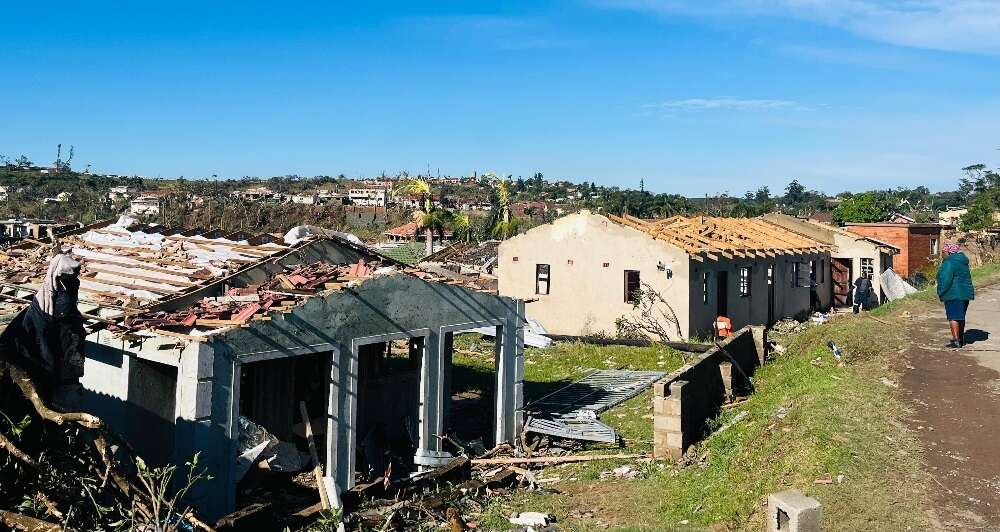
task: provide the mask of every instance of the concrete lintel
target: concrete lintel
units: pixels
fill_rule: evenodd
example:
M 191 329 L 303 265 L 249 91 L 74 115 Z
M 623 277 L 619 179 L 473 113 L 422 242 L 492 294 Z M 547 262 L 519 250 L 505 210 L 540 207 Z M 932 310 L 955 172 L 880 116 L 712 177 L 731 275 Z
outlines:
M 241 363 L 250 363 L 294 356 L 327 352 L 337 350 L 338 346 L 331 343 L 321 343 L 304 346 L 293 347 L 269 350 L 239 355 L 239 359 Z

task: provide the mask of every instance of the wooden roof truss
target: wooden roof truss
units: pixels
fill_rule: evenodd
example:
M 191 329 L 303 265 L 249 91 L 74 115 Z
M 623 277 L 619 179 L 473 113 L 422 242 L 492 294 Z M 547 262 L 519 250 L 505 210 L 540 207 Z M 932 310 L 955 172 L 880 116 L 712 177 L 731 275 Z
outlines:
M 788 254 L 817 253 L 829 250 L 829 246 L 759 219 L 673 216 L 669 218 L 657 220 L 645 220 L 626 215 L 608 217 L 614 222 L 649 234 L 654 238 L 665 241 L 680 248 L 696 260 L 718 260 L 719 256 L 731 259 L 742 258 L 771 257 Z

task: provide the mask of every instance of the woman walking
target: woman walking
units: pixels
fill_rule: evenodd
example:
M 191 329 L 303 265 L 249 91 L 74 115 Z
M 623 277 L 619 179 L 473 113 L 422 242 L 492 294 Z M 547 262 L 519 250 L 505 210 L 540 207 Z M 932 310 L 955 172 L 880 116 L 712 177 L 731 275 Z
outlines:
M 944 243 L 943 250 L 946 255 L 937 273 L 937 291 L 939 298 L 944 304 L 947 319 L 949 323 L 952 337 L 948 347 L 957 348 L 965 345 L 965 328 L 966 314 L 970 301 L 974 299 L 974 289 L 971 277 L 968 258 L 960 251 L 957 243 Z

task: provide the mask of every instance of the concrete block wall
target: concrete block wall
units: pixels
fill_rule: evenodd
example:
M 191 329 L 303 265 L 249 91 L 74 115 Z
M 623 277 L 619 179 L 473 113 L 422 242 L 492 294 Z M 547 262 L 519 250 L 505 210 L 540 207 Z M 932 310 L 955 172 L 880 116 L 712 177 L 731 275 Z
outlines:
M 690 445 L 705 435 L 709 420 L 715 417 L 723 405 L 731 395 L 748 393 L 752 385 L 747 380 L 764 360 L 766 341 L 765 328 L 748 326 L 653 385 L 654 458 L 679 459 Z

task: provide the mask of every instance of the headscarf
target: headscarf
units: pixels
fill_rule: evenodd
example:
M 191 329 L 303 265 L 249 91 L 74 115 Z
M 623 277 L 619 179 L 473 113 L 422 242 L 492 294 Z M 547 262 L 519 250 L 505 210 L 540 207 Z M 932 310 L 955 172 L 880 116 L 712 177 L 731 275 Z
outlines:
M 951 242 L 944 243 L 942 248 L 945 254 L 951 254 L 960 252 L 960 247 L 958 243 Z
M 60 253 L 54 256 L 49 264 L 48 269 L 42 284 L 35 296 L 35 299 L 43 312 L 50 316 L 53 314 L 55 297 L 57 291 L 63 291 L 67 288 L 59 282 L 59 275 L 74 275 L 79 271 L 80 263 L 68 255 Z

